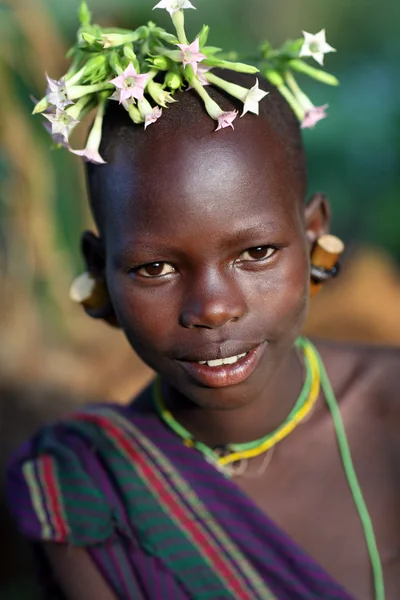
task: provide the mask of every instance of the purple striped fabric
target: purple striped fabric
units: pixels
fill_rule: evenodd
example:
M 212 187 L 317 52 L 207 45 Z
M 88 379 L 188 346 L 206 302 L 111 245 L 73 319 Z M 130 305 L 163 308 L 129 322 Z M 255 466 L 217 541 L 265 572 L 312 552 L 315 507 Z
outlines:
M 353 600 L 351 596 L 266 516 L 239 488 L 233 481 L 228 480 L 212 466 L 196 450 L 183 448 L 182 443 L 162 422 L 136 411 L 133 406 L 124 407 L 107 405 L 87 408 L 87 414 L 111 410 L 132 423 L 159 448 L 205 505 L 208 510 L 266 584 L 277 600 Z M 57 437 L 59 443 L 67 447 L 79 458 L 84 470 L 103 496 L 113 515 L 114 533 L 107 539 L 95 539 L 84 542 L 94 562 L 118 598 L 125 600 L 188 600 L 194 597 L 177 576 L 168 569 L 165 563 L 160 557 L 148 552 L 139 535 L 136 525 L 129 520 L 127 508 L 107 464 L 100 460 L 94 448 L 82 437 L 60 428 Z M 7 489 L 10 507 L 24 536 L 36 539 L 40 538 L 36 516 L 27 499 L 28 493 L 26 483 L 21 474 L 22 466 L 25 462 L 36 458 L 37 437 L 20 449 L 12 459 L 9 467 Z M 225 593 L 209 595 L 210 600 L 229 597 Z M 90 504 L 86 510 L 92 511 Z

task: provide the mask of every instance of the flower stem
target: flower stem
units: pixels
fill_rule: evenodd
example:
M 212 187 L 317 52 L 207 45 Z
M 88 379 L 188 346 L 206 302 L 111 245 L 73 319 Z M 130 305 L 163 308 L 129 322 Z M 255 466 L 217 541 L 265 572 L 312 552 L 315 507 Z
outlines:
M 71 75 L 66 77 L 66 81 L 68 84 L 68 86 L 73 86 L 79 82 L 83 75 L 86 69 L 87 64 L 80 69 L 80 70 L 73 74 L 71 72 Z
M 209 82 L 219 87 L 224 90 L 232 96 L 244 102 L 247 94 L 249 90 L 243 87 L 236 84 L 231 83 L 219 77 L 212 73 L 208 72 L 204 76 Z
M 70 100 L 74 100 L 90 94 L 102 91 L 108 89 L 113 89 L 113 85 L 108 82 L 103 83 L 89 85 L 74 86 L 69 89 L 68 93 Z
M 103 97 L 99 101 L 98 108 L 94 122 L 88 138 L 87 145 L 87 149 L 93 149 L 98 150 L 100 145 L 101 138 L 102 132 L 102 125 L 107 99 Z
M 284 85 L 278 86 L 278 90 L 281 94 L 286 100 L 291 107 L 294 112 L 299 120 L 302 121 L 304 117 L 305 112 L 295 97 L 289 89 Z
M 71 117 L 75 119 L 79 119 L 83 110 L 92 98 L 91 94 L 86 94 L 88 95 L 83 96 L 74 104 L 65 111 L 71 116 Z
M 295 97 L 298 101 L 304 110 L 305 112 L 314 106 L 310 100 L 298 85 L 294 77 L 290 71 L 285 72 L 285 80 L 290 89 Z
M 297 71 L 305 74 L 325 84 L 335 86 L 339 85 L 339 81 L 335 76 L 320 69 L 313 67 L 309 65 L 305 62 L 300 59 L 292 59 L 288 64 L 291 68 Z
M 184 26 L 184 15 L 183 10 L 178 10 L 172 14 L 172 20 L 176 30 L 179 43 L 184 44 L 188 44 L 188 42 L 185 31 Z
M 193 77 L 190 83 L 199 95 L 203 101 L 205 105 L 206 110 L 210 117 L 217 121 L 222 112 L 223 112 L 219 106 L 209 95 L 203 86 L 197 78 L 198 77 Z
M 296 115 L 298 119 L 302 121 L 304 117 L 305 112 L 299 102 L 294 95 L 286 86 L 284 80 L 278 71 L 266 69 L 263 73 L 266 78 L 275 86 L 288 103 Z

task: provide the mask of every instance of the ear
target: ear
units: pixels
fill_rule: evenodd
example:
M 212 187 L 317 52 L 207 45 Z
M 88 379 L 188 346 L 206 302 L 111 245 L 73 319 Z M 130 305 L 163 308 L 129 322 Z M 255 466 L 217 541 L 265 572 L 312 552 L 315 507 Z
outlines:
M 103 243 L 101 239 L 91 231 L 86 231 L 82 234 L 81 243 L 81 249 L 86 265 L 87 271 L 96 279 L 97 283 L 101 289 L 101 294 L 98 295 L 102 298 L 100 306 L 92 307 L 83 306 L 85 311 L 90 317 L 97 319 L 103 319 L 112 326 L 120 327 L 108 292 L 106 279 L 105 275 L 106 259 L 105 251 Z
M 82 233 L 81 242 L 81 250 L 86 266 L 88 272 L 95 277 L 98 278 L 104 279 L 106 260 L 104 247 L 101 239 L 91 231 L 86 231 Z
M 329 202 L 327 196 L 322 193 L 316 193 L 311 198 L 305 209 L 304 213 L 306 234 L 311 247 L 313 247 L 318 238 L 325 234 L 329 233 L 331 217 L 331 211 Z

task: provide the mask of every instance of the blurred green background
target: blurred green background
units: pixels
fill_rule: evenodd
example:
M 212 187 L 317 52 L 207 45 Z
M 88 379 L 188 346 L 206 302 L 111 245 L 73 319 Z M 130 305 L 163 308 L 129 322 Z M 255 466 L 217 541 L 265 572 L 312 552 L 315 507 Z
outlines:
M 68 300 L 69 283 L 83 267 L 79 253 L 80 231 L 90 224 L 80 160 L 64 151 L 50 149 L 50 141 L 41 124 L 41 117 L 31 117 L 31 96 L 42 97 L 45 87 L 44 71 L 57 80 L 66 70 L 65 52 L 74 41 L 79 0 L 0 0 L 0 364 L 1 466 L 4 472 L 5 455 L 40 423 L 68 406 L 98 394 L 122 401 L 138 386 L 151 374 L 134 358 L 118 333 L 88 322 Z M 360 0 L 193 0 L 198 10 L 187 12 L 187 30 L 189 38 L 196 34 L 204 22 L 211 26 L 210 44 L 249 53 L 265 39 L 279 46 L 285 39 L 300 37 L 302 29 L 314 33 L 325 27 L 328 42 L 339 51 L 326 57 L 326 68 L 342 81 L 337 89 L 303 80 L 304 88 L 316 105 L 329 103 L 329 117 L 304 135 L 308 155 L 310 192 L 321 190 L 329 195 L 333 209 L 332 231 L 344 239 L 352 255 L 359 248 L 374 247 L 381 252 L 354 268 L 339 301 L 332 291 L 332 306 L 341 306 L 338 318 L 347 334 L 351 320 L 355 338 L 400 343 L 400 289 L 398 275 L 400 256 L 400 82 L 398 66 L 400 62 L 400 3 L 396 0 L 374 1 Z M 26 556 L 16 541 L 7 515 L 0 519 L 3 546 L 0 570 L 0 597 L 8 600 L 36 598 Z M 170 29 L 172 25 L 165 11 L 152 11 L 155 0 L 89 0 L 95 19 L 100 24 L 134 28 L 149 18 Z M 332 332 L 324 323 L 316 305 L 313 330 Z M 382 334 L 371 315 L 381 324 L 392 314 Z M 376 308 L 360 309 L 359 297 Z M 355 295 L 355 281 L 359 274 L 362 280 Z M 346 304 L 354 307 L 353 313 L 345 313 Z

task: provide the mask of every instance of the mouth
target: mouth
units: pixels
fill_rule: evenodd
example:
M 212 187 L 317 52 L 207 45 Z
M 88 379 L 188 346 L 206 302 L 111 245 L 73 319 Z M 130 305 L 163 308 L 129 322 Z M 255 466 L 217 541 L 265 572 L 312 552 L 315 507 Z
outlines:
M 254 372 L 265 350 L 266 342 L 263 342 L 251 350 L 234 355 L 221 358 L 201 360 L 182 360 L 178 361 L 181 366 L 191 377 L 204 386 L 217 388 L 235 385 L 244 381 Z

